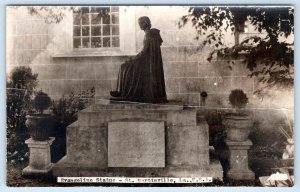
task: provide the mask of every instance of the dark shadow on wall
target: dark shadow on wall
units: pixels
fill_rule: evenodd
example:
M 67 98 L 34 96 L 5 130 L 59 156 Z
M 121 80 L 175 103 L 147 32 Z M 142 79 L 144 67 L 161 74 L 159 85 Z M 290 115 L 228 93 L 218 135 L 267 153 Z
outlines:
M 218 159 L 220 162 L 223 169 L 223 178 L 226 179 L 227 177 L 227 172 L 229 169 L 229 163 L 228 159 L 229 155 L 228 147 L 225 142 L 226 135 L 226 131 L 224 126 L 222 123 L 223 115 L 225 115 L 221 112 L 216 110 L 209 110 L 211 111 L 207 111 L 205 117 L 207 122 L 209 126 L 209 145 L 214 147 L 214 151 L 210 154 L 212 159 Z

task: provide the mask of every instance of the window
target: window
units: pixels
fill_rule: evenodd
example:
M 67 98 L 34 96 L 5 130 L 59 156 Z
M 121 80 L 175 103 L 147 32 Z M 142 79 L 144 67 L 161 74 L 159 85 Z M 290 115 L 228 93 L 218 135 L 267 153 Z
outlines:
M 82 7 L 77 11 L 73 11 L 73 48 L 76 49 L 101 48 L 116 48 L 120 47 L 120 40 L 119 17 L 119 7 L 113 6 L 102 6 L 100 7 Z
M 63 28 L 58 36 L 54 40 L 53 57 L 77 57 L 122 56 L 129 56 L 137 54 L 137 49 L 136 36 L 137 28 L 136 7 L 132 6 L 82 6 L 79 8 L 75 7 L 77 10 L 67 10 L 65 19 L 59 25 Z
M 238 44 L 251 36 L 258 36 L 262 37 L 266 35 L 265 34 L 258 31 L 255 26 L 251 24 L 249 20 L 246 20 L 245 22 L 240 25 L 239 26 L 238 31 L 239 32 L 235 33 L 235 44 Z

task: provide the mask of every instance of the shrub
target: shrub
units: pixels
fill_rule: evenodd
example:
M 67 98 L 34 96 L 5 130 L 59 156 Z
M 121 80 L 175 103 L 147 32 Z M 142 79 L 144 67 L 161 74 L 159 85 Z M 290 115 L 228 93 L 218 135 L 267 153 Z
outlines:
M 64 135 L 65 133 L 66 127 L 77 120 L 77 112 L 86 108 L 89 103 L 90 103 L 94 96 L 94 88 L 90 88 L 92 89 L 83 92 L 77 95 L 73 93 L 66 97 L 64 96 L 57 101 L 53 101 L 53 104 L 51 108 L 54 116 L 54 118 L 56 121 L 56 127 L 58 134 L 60 134 Z
M 73 93 L 67 96 L 63 96 L 63 97 L 56 101 L 53 101 L 53 104 L 51 108 L 55 121 L 54 132 L 50 135 L 55 137 L 56 138 L 52 146 L 51 151 L 52 149 L 51 157 L 53 161 L 54 162 L 55 162 L 62 158 L 66 153 L 66 129 L 69 125 L 77 120 L 77 113 L 87 107 L 90 103 L 94 96 L 94 88 L 91 89 L 86 91 L 81 93 L 81 94 L 76 95 Z
M 37 74 L 33 74 L 31 68 L 22 66 L 14 68 L 10 75 L 6 83 L 7 85 L 7 98 L 6 102 L 7 124 L 7 156 L 8 160 L 24 160 L 27 156 L 28 149 L 24 142 L 29 137 L 27 133 L 27 129 L 25 123 L 26 119 L 26 115 L 33 110 L 32 103 L 32 98 L 35 88 L 37 84 Z
M 244 108 L 248 102 L 248 99 L 246 95 L 243 91 L 239 89 L 234 89 L 236 90 L 232 90 L 229 96 L 229 100 L 232 106 L 237 109 Z
M 218 111 L 208 111 L 205 117 L 207 122 L 209 126 L 209 133 L 210 141 L 210 145 L 212 145 L 215 147 L 219 147 L 217 146 L 223 143 L 226 137 L 226 133 L 225 128 L 222 124 L 222 121 L 224 117 L 224 115 L 222 112 Z
M 51 98 L 45 93 L 41 91 L 39 91 L 35 97 L 33 101 L 33 105 L 36 110 L 41 114 L 43 114 L 43 111 L 48 108 L 49 108 L 49 107 L 51 103 Z

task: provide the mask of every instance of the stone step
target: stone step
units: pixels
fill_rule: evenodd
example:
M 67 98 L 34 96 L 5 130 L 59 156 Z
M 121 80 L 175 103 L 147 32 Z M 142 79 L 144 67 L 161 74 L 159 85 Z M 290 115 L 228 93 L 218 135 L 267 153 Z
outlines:
M 70 164 L 67 162 L 67 158 L 66 156 L 60 160 L 53 168 L 53 175 L 56 177 L 60 177 L 64 176 L 73 177 L 83 176 L 88 177 L 121 177 L 125 176 L 132 177 L 132 176 L 137 177 L 210 177 L 221 180 L 223 179 L 223 173 L 221 165 L 218 161 L 213 161 L 207 166 L 199 168 L 200 167 L 184 166 L 180 167 L 168 166 L 165 168 L 101 168 L 96 165 L 88 164 Z
M 121 104 L 115 103 L 112 103 L 108 104 L 96 104 L 92 106 L 93 111 L 112 110 L 142 110 L 140 109 L 149 110 L 162 111 L 179 110 L 183 110 L 183 105 L 162 104 L 158 104 L 142 103 L 131 103 Z
M 157 120 L 164 121 L 169 125 L 171 124 L 182 125 L 197 125 L 196 114 L 196 110 L 183 110 L 182 107 L 174 106 L 168 107 L 170 106 L 163 107 L 161 106 L 157 108 L 153 107 L 153 105 L 146 105 L 136 106 L 115 104 L 115 105 L 111 104 L 109 105 L 94 105 L 87 108 L 83 110 L 78 113 L 78 117 L 79 125 L 88 127 L 89 126 L 107 126 L 107 122 L 113 121 L 131 119 Z

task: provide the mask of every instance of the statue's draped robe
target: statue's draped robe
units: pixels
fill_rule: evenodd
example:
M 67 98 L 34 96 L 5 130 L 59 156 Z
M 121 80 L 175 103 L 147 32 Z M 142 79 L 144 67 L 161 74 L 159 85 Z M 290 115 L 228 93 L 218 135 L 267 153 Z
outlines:
M 117 91 L 120 93 L 121 99 L 129 101 L 141 102 L 154 103 L 158 103 L 167 102 L 164 77 L 163 66 L 162 60 L 161 51 L 160 47 L 163 41 L 159 33 L 159 29 L 153 29 L 155 28 L 145 31 L 144 45 L 142 50 L 137 56 L 121 65 L 119 72 L 117 86 Z

